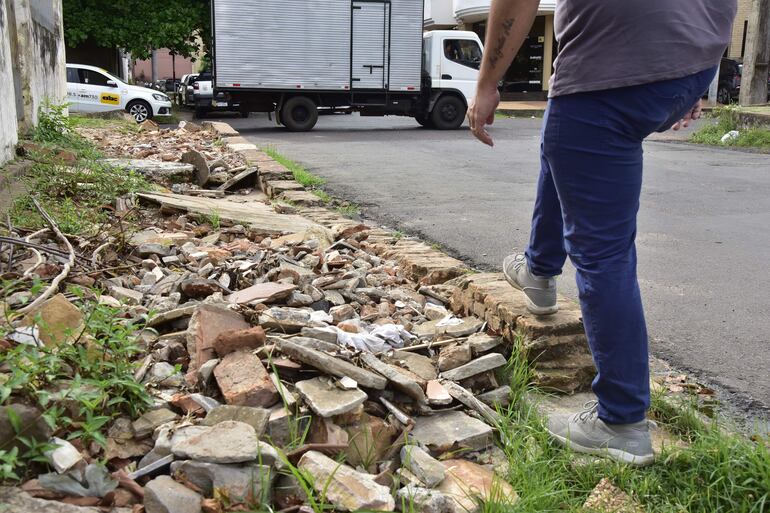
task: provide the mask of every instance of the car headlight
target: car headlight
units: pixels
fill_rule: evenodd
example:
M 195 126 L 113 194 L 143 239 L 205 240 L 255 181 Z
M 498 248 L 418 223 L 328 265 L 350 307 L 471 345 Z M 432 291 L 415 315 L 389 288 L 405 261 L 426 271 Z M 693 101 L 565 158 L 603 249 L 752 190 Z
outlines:
M 153 94 L 153 98 L 157 101 L 170 101 L 168 97 L 166 95 L 162 94 Z

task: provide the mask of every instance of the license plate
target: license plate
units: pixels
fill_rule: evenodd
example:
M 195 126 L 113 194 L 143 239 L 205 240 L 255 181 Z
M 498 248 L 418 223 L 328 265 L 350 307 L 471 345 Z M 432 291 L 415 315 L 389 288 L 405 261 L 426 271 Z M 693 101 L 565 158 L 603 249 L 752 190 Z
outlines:
M 226 102 L 215 102 L 215 106 L 220 107 L 227 107 L 228 105 L 228 103 Z

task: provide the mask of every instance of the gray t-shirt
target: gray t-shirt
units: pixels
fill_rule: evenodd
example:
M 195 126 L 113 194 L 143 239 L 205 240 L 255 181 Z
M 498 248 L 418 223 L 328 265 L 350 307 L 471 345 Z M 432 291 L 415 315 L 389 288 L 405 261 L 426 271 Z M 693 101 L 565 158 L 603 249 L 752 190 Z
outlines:
M 555 33 L 559 48 L 549 93 L 551 97 L 581 92 L 609 89 L 683 77 L 717 65 L 730 40 L 732 25 L 736 12 L 736 0 L 558 0 L 555 17 Z

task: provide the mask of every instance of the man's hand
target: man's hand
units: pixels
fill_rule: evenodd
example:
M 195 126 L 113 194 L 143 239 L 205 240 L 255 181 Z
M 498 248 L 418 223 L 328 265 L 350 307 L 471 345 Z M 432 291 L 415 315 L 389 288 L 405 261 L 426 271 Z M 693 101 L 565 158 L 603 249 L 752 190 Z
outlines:
M 471 131 L 475 137 L 485 144 L 493 148 L 494 144 L 493 139 L 484 126 L 493 124 L 496 109 L 500 102 L 500 96 L 496 87 L 491 89 L 483 89 L 479 87 L 467 114 Z
M 702 113 L 702 100 L 698 100 L 698 102 L 694 106 L 682 119 L 672 126 L 672 130 L 677 131 L 683 128 L 687 128 L 692 120 L 696 120 L 700 118 Z

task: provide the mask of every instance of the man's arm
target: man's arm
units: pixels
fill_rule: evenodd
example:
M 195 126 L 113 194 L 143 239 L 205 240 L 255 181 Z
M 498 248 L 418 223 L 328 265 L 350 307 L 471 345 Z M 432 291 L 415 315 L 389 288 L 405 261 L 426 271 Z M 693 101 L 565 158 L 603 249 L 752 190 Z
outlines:
M 483 60 L 479 77 L 476 96 L 468 112 L 469 123 L 474 136 L 486 144 L 493 146 L 493 140 L 485 129 L 485 125 L 493 123 L 495 110 L 500 101 L 497 85 L 504 75 L 528 34 L 534 21 L 540 0 L 493 0 L 491 6 Z

